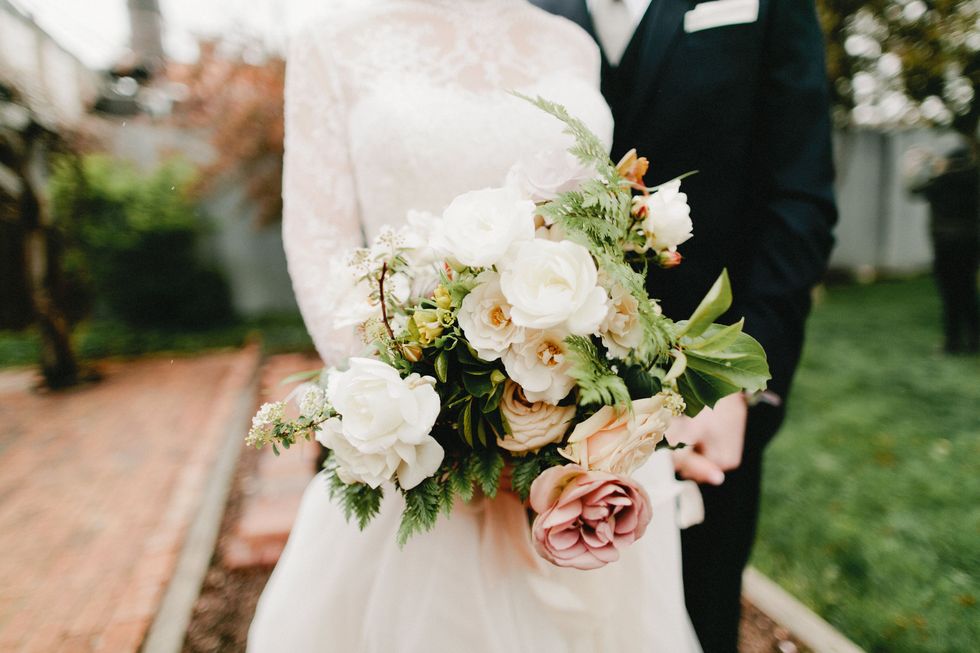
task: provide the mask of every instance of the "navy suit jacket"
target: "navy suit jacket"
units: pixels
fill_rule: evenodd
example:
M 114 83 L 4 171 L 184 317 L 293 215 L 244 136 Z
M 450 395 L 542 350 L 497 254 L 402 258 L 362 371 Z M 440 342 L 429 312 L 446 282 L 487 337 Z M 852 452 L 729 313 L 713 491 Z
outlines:
M 700 171 L 682 183 L 692 209 L 695 237 L 678 248 L 685 260 L 677 269 L 651 271 L 647 282 L 652 295 L 662 299 L 665 313 L 676 320 L 688 317 L 724 267 L 731 275 L 735 302 L 727 320 L 746 319 L 746 330 L 766 348 L 773 377 L 769 388 L 785 398 L 801 351 L 805 320 L 810 308 L 810 290 L 823 276 L 833 242 L 832 229 L 837 216 L 834 198 L 828 84 L 825 72 L 823 41 L 812 0 L 760 0 L 758 21 L 685 33 L 683 15 L 698 3 L 694 0 L 653 0 L 617 68 L 603 60 L 602 89 L 616 119 L 613 158 L 634 147 L 652 162 L 647 183 L 660 183 L 692 170 Z M 584 0 L 533 0 L 538 6 L 574 20 L 594 36 L 595 32 Z M 771 421 L 770 435 L 778 426 L 778 419 Z

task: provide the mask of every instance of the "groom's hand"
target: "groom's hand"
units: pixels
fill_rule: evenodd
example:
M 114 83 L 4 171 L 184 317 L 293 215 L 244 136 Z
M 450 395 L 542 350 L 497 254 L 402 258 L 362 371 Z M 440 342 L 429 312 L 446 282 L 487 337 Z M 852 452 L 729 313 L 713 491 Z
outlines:
M 747 404 L 743 394 L 737 393 L 723 398 L 716 403 L 713 409 L 705 408 L 695 418 L 682 417 L 675 419 L 667 433 L 666 437 L 671 444 L 684 443 L 688 446 L 673 452 L 675 470 L 681 477 L 704 484 L 721 485 L 725 478 L 724 472 L 737 468 L 740 464 L 743 451 L 747 416 Z

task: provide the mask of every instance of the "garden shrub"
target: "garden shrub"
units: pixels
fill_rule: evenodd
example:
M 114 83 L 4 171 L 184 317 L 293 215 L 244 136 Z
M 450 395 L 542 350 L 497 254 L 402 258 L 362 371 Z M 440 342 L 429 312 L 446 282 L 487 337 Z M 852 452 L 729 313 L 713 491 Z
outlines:
M 131 165 L 100 155 L 67 157 L 56 163 L 50 186 L 54 216 L 73 248 L 66 258 L 66 267 L 74 278 L 83 280 L 94 289 L 98 309 L 134 327 L 202 327 L 228 322 L 233 316 L 228 283 L 217 267 L 203 260 L 201 242 L 207 227 L 189 195 L 194 172 L 185 164 L 171 161 L 149 175 L 139 174 Z

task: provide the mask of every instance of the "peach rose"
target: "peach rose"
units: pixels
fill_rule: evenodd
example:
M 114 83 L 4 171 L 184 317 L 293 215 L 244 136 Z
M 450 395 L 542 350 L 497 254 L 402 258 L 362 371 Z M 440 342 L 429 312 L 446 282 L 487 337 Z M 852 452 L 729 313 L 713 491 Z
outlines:
M 647 461 L 663 438 L 673 416 L 672 412 L 665 404 L 663 396 L 658 394 L 654 397 L 633 401 L 633 415 L 611 406 L 604 406 L 592 416 L 579 424 L 573 430 L 566 447 L 560 450 L 561 455 L 586 469 L 606 471 L 617 474 L 629 474 Z
M 507 379 L 500 405 L 501 413 L 504 417 L 511 432 L 504 437 L 496 439 L 498 446 L 515 454 L 520 454 L 536 451 L 549 444 L 560 441 L 568 430 L 569 423 L 574 417 L 576 411 L 575 406 L 557 406 L 544 402 L 532 402 L 527 399 L 520 385 Z
M 631 479 L 606 472 L 586 470 L 576 464 L 549 468 L 535 479 L 531 487 L 530 502 L 532 509 L 538 513 L 532 525 L 532 535 L 537 552 L 554 565 L 584 570 L 596 569 L 619 559 L 621 551 L 643 535 L 652 516 L 649 499 L 645 491 Z

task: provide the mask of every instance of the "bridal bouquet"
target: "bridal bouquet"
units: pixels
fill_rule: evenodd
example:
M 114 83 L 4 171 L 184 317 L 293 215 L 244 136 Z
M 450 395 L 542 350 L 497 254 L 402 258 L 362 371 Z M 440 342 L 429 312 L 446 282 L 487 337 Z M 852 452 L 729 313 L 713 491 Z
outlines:
M 355 325 L 370 353 L 350 360 L 346 370 L 327 370 L 303 395 L 298 419 L 286 419 L 284 403 L 266 404 L 255 417 L 248 439 L 254 446 L 288 447 L 301 439 L 317 438 L 330 452 L 325 470 L 335 497 L 362 528 L 378 513 L 384 491 L 398 491 L 405 498 L 398 543 L 433 526 L 440 512 L 449 514 L 458 500 L 496 496 L 503 478 L 535 514 L 531 530 L 538 553 L 557 566 L 594 569 L 618 559 L 621 550 L 642 536 L 652 516 L 647 494 L 630 476 L 660 446 L 673 416 L 696 413 L 732 392 L 762 390 L 769 376 L 764 351 L 738 324 L 712 324 L 731 305 L 730 287 L 724 273 L 689 320 L 675 323 L 663 315 L 644 287 L 646 265 L 673 267 L 682 261 L 676 248 L 691 237 L 690 211 L 678 179 L 652 189 L 643 184 L 648 162 L 631 152 L 616 166 L 597 138 L 560 106 L 538 99 L 535 104 L 563 121 L 576 144 L 568 151 L 544 153 L 515 165 L 503 187 L 469 192 L 455 199 L 440 217 L 412 213 L 405 228 L 382 232 L 372 247 L 352 252 L 339 284 L 346 284 L 336 326 Z

